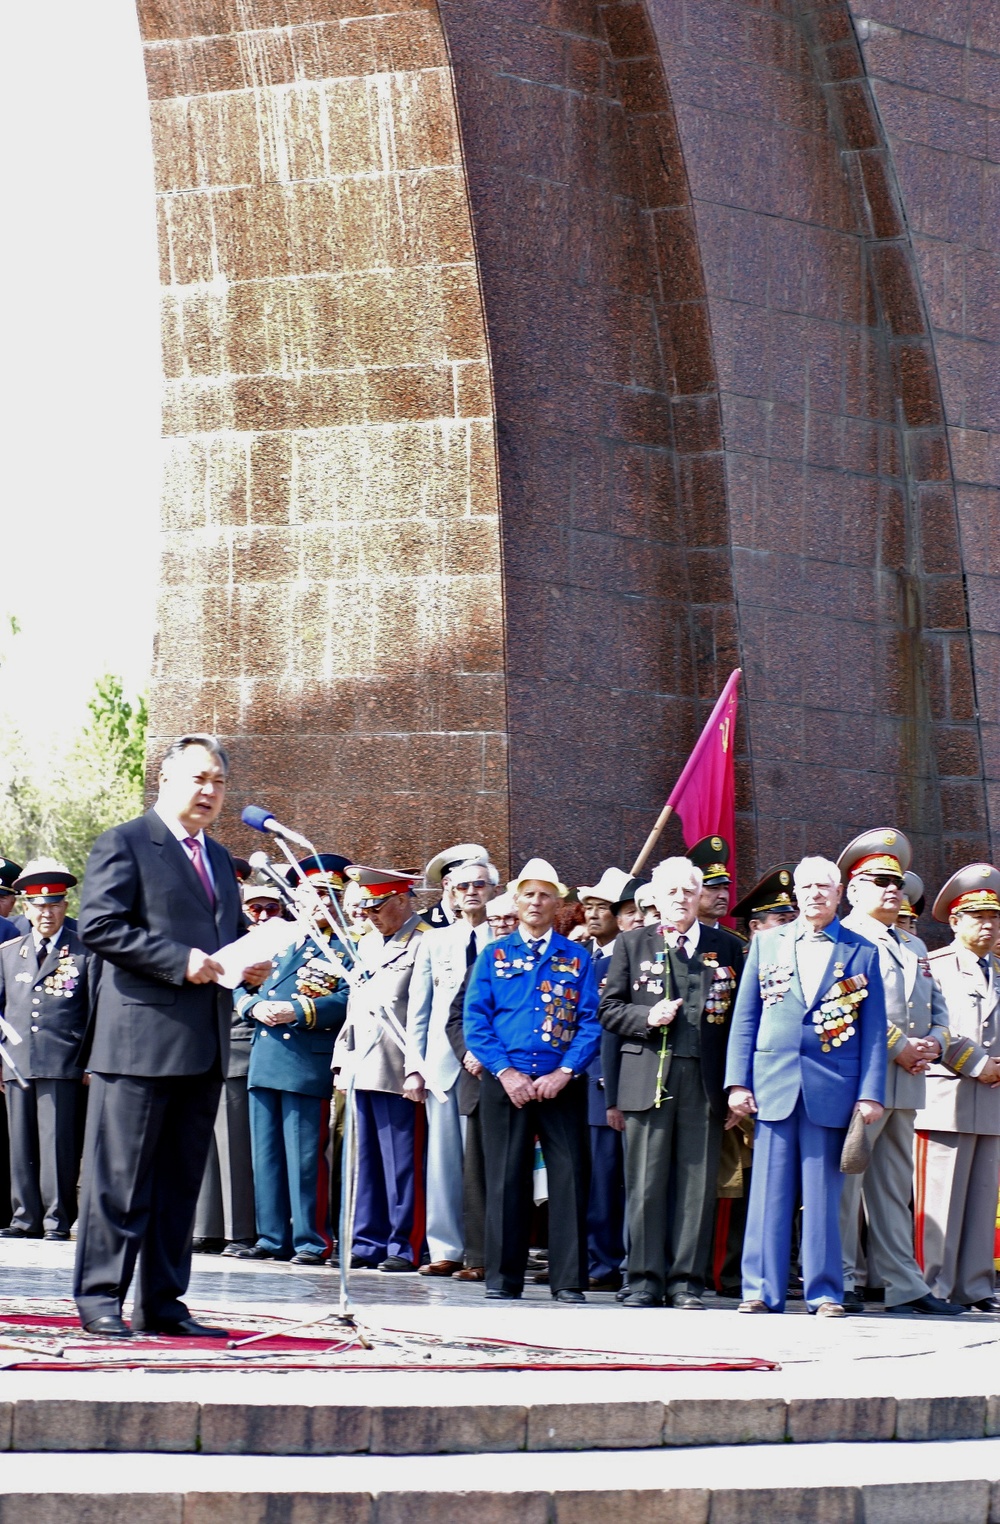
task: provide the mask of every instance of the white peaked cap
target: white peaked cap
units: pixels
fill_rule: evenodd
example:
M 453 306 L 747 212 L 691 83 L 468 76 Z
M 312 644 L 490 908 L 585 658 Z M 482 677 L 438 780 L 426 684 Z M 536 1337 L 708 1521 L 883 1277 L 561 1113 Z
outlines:
M 605 869 L 598 883 L 592 887 L 582 886 L 578 887 L 578 897 L 580 901 L 594 899 L 617 905 L 622 901 L 626 886 L 632 881 L 630 875 L 615 867 Z

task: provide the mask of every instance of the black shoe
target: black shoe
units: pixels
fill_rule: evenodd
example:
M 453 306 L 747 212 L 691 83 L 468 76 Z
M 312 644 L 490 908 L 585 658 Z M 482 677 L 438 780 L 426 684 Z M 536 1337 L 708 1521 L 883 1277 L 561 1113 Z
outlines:
M 352 1270 L 376 1270 L 378 1267 L 378 1262 L 363 1259 L 356 1256 L 351 1256 L 349 1268 Z
M 613 1272 L 607 1275 L 598 1277 L 590 1277 L 588 1281 L 588 1289 L 602 1291 L 615 1292 L 622 1288 L 622 1276 L 620 1272 Z
M 43 1237 L 45 1241 L 68 1241 L 70 1238 L 70 1233 L 67 1231 L 59 1231 L 51 1230 L 44 1233 Z
M 104 1315 L 82 1325 L 85 1333 L 96 1338 L 132 1338 L 132 1331 L 119 1315 Z
M 246 1252 L 256 1246 L 251 1243 L 246 1241 L 231 1241 L 222 1251 L 222 1257 L 240 1258 L 247 1257 Z
M 866 1304 L 864 1298 L 856 1290 L 845 1290 L 842 1304 L 847 1312 L 856 1313 L 864 1312 Z
M 291 1256 L 270 1249 L 265 1246 L 256 1244 L 251 1246 L 230 1246 L 230 1257 L 262 1261 L 270 1261 L 287 1262 Z
M 150 1323 L 137 1332 L 173 1337 L 226 1339 L 230 1336 L 225 1329 L 203 1324 L 190 1316 L 179 1320 Z
M 225 1246 L 225 1240 L 205 1237 L 192 1239 L 192 1251 L 207 1254 L 220 1254 Z
M 705 1304 L 699 1296 L 686 1292 L 679 1292 L 670 1295 L 667 1300 L 670 1307 L 680 1310 L 704 1310 Z
M 970 1305 L 974 1309 L 982 1312 L 995 1313 L 1000 1313 L 1000 1298 L 992 1296 L 980 1300 Z
M 906 1313 L 912 1312 L 925 1315 L 950 1316 L 961 1314 L 967 1309 L 961 1304 L 954 1303 L 936 1297 L 929 1293 L 905 1303 L 885 1307 L 886 1312 L 893 1313 L 901 1312 Z M 1000 1310 L 1000 1303 L 993 1310 Z
M 625 1302 L 631 1293 L 627 1280 L 615 1294 L 615 1300 L 620 1303 Z
M 390 1255 L 378 1264 L 377 1270 L 388 1273 L 416 1273 L 417 1267 L 411 1261 L 400 1256 Z
M 12 1226 L 0 1230 L 0 1238 L 11 1239 L 42 1239 L 42 1232 L 36 1232 L 20 1229 Z
M 578 1304 L 586 1302 L 586 1298 L 583 1292 L 577 1289 L 569 1288 L 563 1288 L 559 1290 L 552 1292 L 552 1299 L 562 1303 L 569 1303 Z
M 485 1291 L 485 1297 L 489 1299 L 512 1300 L 517 1300 L 521 1299 L 521 1292 L 502 1288 L 491 1288 L 487 1287 Z
M 326 1263 L 325 1257 L 315 1252 L 303 1250 L 298 1252 L 292 1256 L 290 1263 L 300 1265 L 321 1266 Z
M 622 1300 L 622 1306 L 632 1308 L 644 1308 L 663 1307 L 663 1300 L 650 1293 L 638 1292 L 629 1292 Z

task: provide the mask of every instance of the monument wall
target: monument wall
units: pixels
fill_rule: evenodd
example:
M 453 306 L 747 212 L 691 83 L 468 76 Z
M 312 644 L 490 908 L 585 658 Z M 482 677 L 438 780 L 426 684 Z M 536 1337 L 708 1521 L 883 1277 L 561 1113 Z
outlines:
M 777 859 L 838 848 L 853 831 L 885 819 L 912 831 L 925 878 L 988 850 L 1000 796 L 997 498 L 997 132 L 1000 26 L 959 1 L 881 0 L 754 4 L 733 0 L 140 0 L 157 158 L 163 289 L 166 453 L 162 598 L 152 709 L 155 748 L 181 728 L 213 727 L 233 746 L 235 803 L 257 798 L 335 850 L 414 865 L 448 840 L 485 839 L 505 865 L 542 850 L 578 883 L 612 860 L 628 867 L 731 667 L 745 669 L 737 763 L 741 882 Z

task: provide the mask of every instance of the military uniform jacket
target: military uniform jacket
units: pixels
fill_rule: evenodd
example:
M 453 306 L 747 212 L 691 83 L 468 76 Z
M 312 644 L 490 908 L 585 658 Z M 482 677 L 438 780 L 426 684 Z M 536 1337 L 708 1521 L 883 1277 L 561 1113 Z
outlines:
M 336 1036 L 344 1023 L 347 1005 L 347 983 L 322 963 L 326 948 L 320 948 L 310 935 L 299 939 L 272 961 L 272 973 L 258 990 L 239 990 L 235 1006 L 242 1021 L 253 1025 L 248 1077 L 249 1088 L 264 1088 L 315 1096 L 329 1096 L 332 1086 L 330 1063 Z M 266 999 L 291 1003 L 297 1014 L 294 1022 L 269 1028 L 252 1016 L 255 1006 Z M 338 941 L 330 943 L 335 954 L 342 952 Z
M 950 1039 L 942 1064 L 933 1065 L 927 1075 L 925 1106 L 917 1112 L 916 1127 L 920 1130 L 992 1135 L 1000 1135 L 1000 1088 L 995 1089 L 971 1077 L 971 1072 L 984 1058 L 1000 1056 L 1000 962 L 994 955 L 989 958 L 991 973 L 988 990 L 974 954 L 957 941 L 928 955 L 932 974 L 947 1004 Z
M 464 981 L 467 967 L 467 950 L 472 927 L 462 918 L 449 926 L 430 930 L 419 940 L 408 997 L 407 1041 L 408 1048 L 405 1066 L 407 1073 L 420 1072 L 432 1086 L 443 1092 L 449 1091 L 458 1079 L 461 1066 L 447 1035 L 447 1023 L 452 1000 Z
M 597 1054 L 588 1067 L 588 1125 L 607 1127 L 607 1109 L 612 1104 L 607 1098 L 606 1080 L 604 1071 L 605 1051 L 612 1052 L 615 1071 L 615 1090 L 617 1083 L 618 1059 L 618 1040 L 611 1034 L 602 1031 L 601 1043 Z M 599 994 L 603 992 L 617 937 L 615 937 L 610 953 L 600 949 L 593 950 L 594 968 Z
M 4 917 L 0 917 L 0 945 L 18 938 L 24 934 L 21 928 L 14 922 Z
M 392 1011 L 401 1027 L 406 1028 L 409 990 L 415 960 L 423 935 L 430 929 L 421 916 L 415 914 L 380 948 L 368 947 L 369 938 L 364 938 L 363 955 L 371 961 L 372 975 L 363 985 L 351 989 L 348 1003 L 347 1020 L 334 1051 L 333 1068 L 340 1069 L 345 1082 L 353 1068 L 357 1089 L 402 1095 L 405 1076 L 404 1054 L 371 1012 L 381 1005 Z
M 84 947 L 76 934 L 63 928 L 58 941 L 39 970 L 32 934 L 0 947 L 0 1012 L 22 1038 L 21 1045 L 7 1044 L 20 1072 L 25 1079 L 80 1079 L 83 1072 L 80 1062 L 81 1049 L 96 1001 L 101 961 Z M 4 1080 L 12 1080 L 12 1073 L 4 1063 Z
M 670 1027 L 649 1027 L 648 1010 L 662 1000 L 680 998 L 677 975 L 682 972 L 682 963 L 667 946 L 660 926 L 639 927 L 618 936 L 600 1003 L 600 1021 L 606 1030 L 620 1037 L 620 1062 L 614 1099 L 607 1102 L 627 1112 L 648 1111 L 656 1102 L 658 1075 L 665 1085 L 681 1020 L 686 1016 L 697 1024 L 703 1087 L 713 1113 L 718 1117 L 726 1114 L 723 1078 L 731 1013 L 742 970 L 742 948 L 737 938 L 726 930 L 700 926 L 697 950 L 688 958 L 686 1011 L 680 1011 Z M 665 1062 L 660 1064 L 665 1033 L 666 1037 Z
M 725 1088 L 740 1087 L 753 1091 L 760 1121 L 783 1121 L 794 1112 L 800 1093 L 809 1119 L 818 1126 L 846 1128 L 859 1098 L 883 1104 L 887 1055 L 887 1039 L 883 989 L 876 947 L 835 919 L 827 929 L 831 942 L 827 965 L 814 1002 L 806 1004 L 797 968 L 794 944 L 802 923 L 798 921 L 761 931 L 752 941 L 733 1014 L 725 1077 Z
M 893 1057 L 909 1039 L 932 1037 L 938 1041 L 943 1055 L 949 1046 L 948 1012 L 944 998 L 933 979 L 926 946 L 919 938 L 897 927 L 893 931 L 863 913 L 853 912 L 841 923 L 873 943 L 878 949 L 886 1004 L 888 1061 L 886 1076 L 885 1105 L 890 1108 L 917 1109 L 925 1104 L 926 1084 L 924 1075 L 907 1072 Z
M 579 942 L 573 942 L 553 930 L 540 959 L 533 954 L 518 930 L 485 947 L 473 965 L 465 1000 L 464 1025 L 466 1042 L 473 1054 L 494 1076 L 511 1067 L 535 1079 L 560 1067 L 583 1073 L 599 1048 L 600 1028 L 597 1018 L 598 994 L 591 955 Z

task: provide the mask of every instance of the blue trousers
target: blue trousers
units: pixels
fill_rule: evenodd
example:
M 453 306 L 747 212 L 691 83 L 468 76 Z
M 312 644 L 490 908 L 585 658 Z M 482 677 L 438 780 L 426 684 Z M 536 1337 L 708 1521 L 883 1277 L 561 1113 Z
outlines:
M 260 1246 L 284 1256 L 305 1251 L 326 1256 L 331 1246 L 325 1223 L 328 1192 L 324 1154 L 328 1102 L 325 1098 L 251 1086 L 248 1092 L 249 1119 L 254 1182 L 257 1241 Z
M 425 1126 L 423 1109 L 401 1096 L 384 1092 L 355 1090 L 357 1113 L 358 1179 L 351 1255 L 373 1266 L 391 1255 L 420 1264 L 425 1228 L 423 1165 Z
M 591 1176 L 587 1218 L 589 1276 L 593 1279 L 604 1279 L 620 1271 L 625 1250 L 623 1242 L 625 1198 L 623 1135 L 610 1127 L 590 1125 Z
M 823 1301 L 842 1302 L 844 1293 L 839 1223 L 839 1205 L 843 1178 L 839 1166 L 846 1129 L 822 1127 L 808 1120 L 801 1094 L 792 1115 L 781 1121 L 756 1123 L 752 1174 L 742 1261 L 742 1298 L 762 1301 L 775 1312 L 785 1309 L 793 1217 L 799 1183 L 803 1205 L 802 1234 L 802 1261 L 805 1301 L 812 1311 Z

